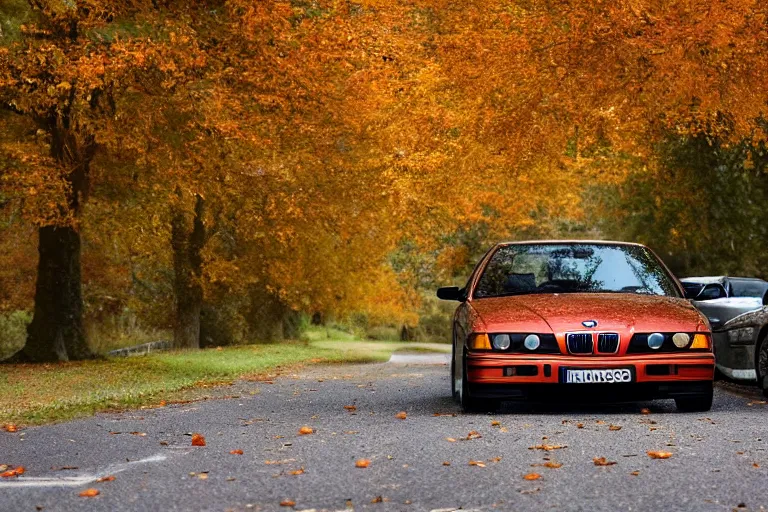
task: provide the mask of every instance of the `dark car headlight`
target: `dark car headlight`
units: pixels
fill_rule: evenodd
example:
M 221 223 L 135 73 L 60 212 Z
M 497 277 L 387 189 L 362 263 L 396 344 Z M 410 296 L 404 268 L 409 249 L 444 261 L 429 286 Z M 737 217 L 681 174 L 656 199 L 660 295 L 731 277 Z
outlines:
M 506 334 L 495 334 L 492 339 L 493 348 L 499 350 L 506 350 L 510 347 L 511 343 L 511 339 L 510 335 Z
M 727 335 L 729 343 L 747 343 L 751 342 L 754 338 L 754 327 L 744 327 L 742 328 L 733 329 L 727 331 Z

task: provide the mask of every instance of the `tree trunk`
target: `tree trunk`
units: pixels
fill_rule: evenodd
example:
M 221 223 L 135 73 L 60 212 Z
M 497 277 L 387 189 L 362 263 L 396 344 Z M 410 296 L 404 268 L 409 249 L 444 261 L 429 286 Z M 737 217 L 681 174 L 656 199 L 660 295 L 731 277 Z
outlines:
M 51 136 L 51 156 L 65 172 L 63 176 L 69 186 L 66 209 L 62 209 L 63 217 L 71 216 L 75 221 L 64 226 L 48 225 L 39 228 L 39 257 L 33 319 L 27 330 L 28 335 L 25 347 L 11 360 L 22 362 L 46 362 L 88 359 L 94 355 L 87 344 L 83 326 L 83 302 L 81 280 L 81 240 L 77 225 L 82 203 L 88 195 L 89 183 L 89 166 L 96 149 L 94 138 L 88 135 L 79 140 L 70 123 L 68 116 L 55 116 L 39 121 Z
M 180 208 L 175 211 L 172 218 L 172 230 L 171 243 L 173 252 L 175 277 L 174 288 L 176 303 L 176 312 L 173 348 L 194 349 L 200 348 L 200 320 L 203 298 L 201 278 L 202 274 L 202 257 L 201 252 L 205 242 L 205 227 L 202 220 L 204 205 L 204 200 L 201 195 L 196 195 L 194 213 L 191 223 L 188 215 Z M 176 192 L 181 198 L 181 190 Z
M 20 355 L 20 360 L 35 362 L 66 361 L 72 359 L 86 359 L 94 356 L 86 343 L 83 326 L 82 313 L 83 309 L 81 279 L 80 255 L 81 251 L 80 234 L 72 227 L 43 226 L 39 230 L 39 259 L 33 320 L 28 327 L 28 336 L 27 341 Z

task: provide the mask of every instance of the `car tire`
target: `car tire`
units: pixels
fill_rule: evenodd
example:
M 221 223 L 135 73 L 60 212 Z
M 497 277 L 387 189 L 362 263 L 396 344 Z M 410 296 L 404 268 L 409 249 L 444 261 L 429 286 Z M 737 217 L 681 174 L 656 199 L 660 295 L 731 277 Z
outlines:
M 710 385 L 709 389 L 702 393 L 678 398 L 674 398 L 678 411 L 683 412 L 705 412 L 711 409 L 713 402 L 713 386 Z
M 470 397 L 468 388 L 467 373 L 467 368 L 466 357 L 463 357 L 462 366 L 461 385 L 461 389 L 458 395 L 458 400 L 464 413 L 476 413 L 493 412 L 497 410 L 500 402 L 498 400 Z
M 768 336 L 764 335 L 759 341 L 755 353 L 755 368 L 758 386 L 760 387 L 764 395 L 768 398 Z

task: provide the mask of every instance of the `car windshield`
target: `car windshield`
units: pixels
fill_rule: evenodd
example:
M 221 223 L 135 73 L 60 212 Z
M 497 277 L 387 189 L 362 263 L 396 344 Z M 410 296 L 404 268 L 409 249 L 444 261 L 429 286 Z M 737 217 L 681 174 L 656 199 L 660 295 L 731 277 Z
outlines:
M 732 295 L 735 297 L 756 297 L 761 298 L 764 296 L 766 289 L 766 284 L 763 280 L 731 279 L 730 281 L 732 289 Z
M 474 294 L 474 298 L 482 298 L 524 294 L 605 292 L 614 293 L 633 293 L 679 297 L 679 292 L 671 277 L 651 252 L 643 246 L 598 244 L 513 244 L 500 247 L 492 256 L 477 284 Z

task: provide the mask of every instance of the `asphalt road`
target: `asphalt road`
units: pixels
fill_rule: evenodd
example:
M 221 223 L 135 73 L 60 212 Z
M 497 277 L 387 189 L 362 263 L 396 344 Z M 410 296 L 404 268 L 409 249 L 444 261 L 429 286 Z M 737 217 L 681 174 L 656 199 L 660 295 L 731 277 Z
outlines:
M 23 430 L 18 433 L 0 432 L 0 463 L 27 467 L 22 477 L 0 479 L 0 511 L 51 510 L 350 510 L 403 511 L 454 510 L 693 510 L 697 511 L 766 510 L 768 504 L 768 408 L 751 389 L 719 385 L 711 413 L 680 414 L 669 401 L 612 406 L 556 405 L 509 405 L 494 415 L 462 414 L 450 398 L 447 366 L 406 363 L 354 366 L 314 367 L 267 382 L 244 382 L 211 391 L 220 398 L 117 414 L 103 414 L 85 420 Z M 190 433 L 203 433 L 207 446 L 192 447 Z M 649 458 L 647 451 L 670 451 L 672 456 L 664 461 Z M 97 497 L 79 497 L 79 493 L 91 487 L 101 491 Z M 598 456 L 616 464 L 598 467 L 592 460 Z M 368 468 L 356 468 L 357 459 L 370 459 Z M 315 429 L 313 434 L 298 435 L 302 425 Z M 538 445 L 563 446 L 549 450 L 530 449 Z M 542 475 L 538 480 L 523 479 L 530 472 Z M 95 482 L 95 478 L 112 475 L 113 481 Z M 295 507 L 280 506 L 285 499 L 295 502 Z M 407 413 L 406 420 L 395 417 L 400 410 Z

